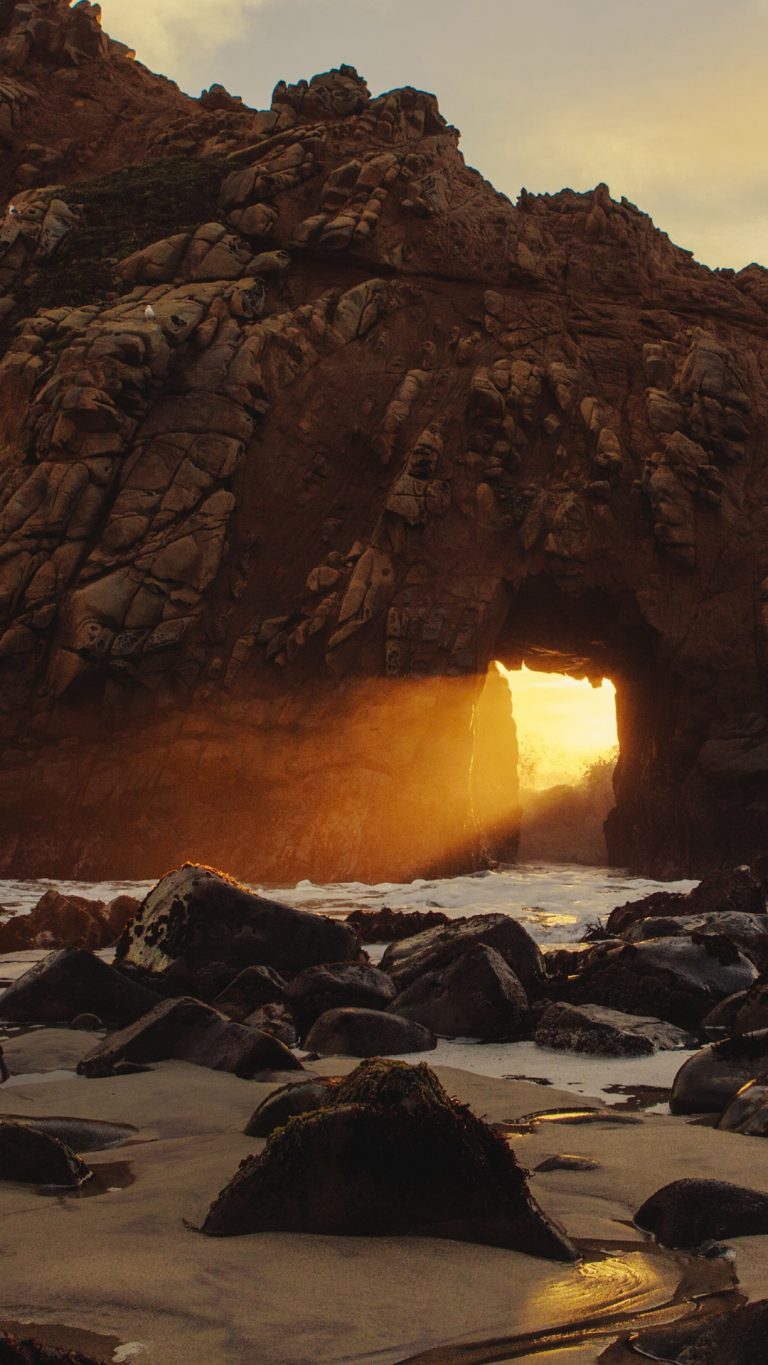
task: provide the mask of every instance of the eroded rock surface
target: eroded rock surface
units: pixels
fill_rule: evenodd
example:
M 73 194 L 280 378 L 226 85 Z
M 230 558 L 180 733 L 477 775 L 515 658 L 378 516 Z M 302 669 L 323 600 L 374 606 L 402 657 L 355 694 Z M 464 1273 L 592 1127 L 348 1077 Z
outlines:
M 550 1004 L 539 1017 L 534 1035 L 538 1045 L 555 1049 L 607 1056 L 637 1056 L 650 1055 L 661 1050 L 670 1050 L 696 1046 L 694 1038 L 683 1030 L 656 1018 L 645 1018 L 596 1005 L 575 1006 L 564 1002 Z
M 97 6 L 35 0 L 0 6 L 0 343 L 0 818 L 0 869 L 18 875 L 154 876 L 194 855 L 278 886 L 301 878 L 391 880 L 470 867 L 514 854 L 518 816 L 513 722 L 489 744 L 480 697 L 492 658 L 617 681 L 622 756 L 608 838 L 613 861 L 662 873 L 695 871 L 765 853 L 768 717 L 765 681 L 768 635 L 766 272 L 706 270 L 608 187 L 507 200 L 465 164 L 434 96 L 407 87 L 375 97 L 351 66 L 276 89 L 269 111 L 253 111 L 216 86 L 196 102 L 136 63 L 101 31 Z

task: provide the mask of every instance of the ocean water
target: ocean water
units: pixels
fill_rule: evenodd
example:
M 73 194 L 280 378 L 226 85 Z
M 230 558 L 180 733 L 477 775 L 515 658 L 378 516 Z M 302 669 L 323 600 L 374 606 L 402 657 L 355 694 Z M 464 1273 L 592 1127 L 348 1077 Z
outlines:
M 305 880 L 292 887 L 253 887 L 259 892 L 296 907 L 340 917 L 355 909 L 441 910 L 451 918 L 484 913 L 504 913 L 515 917 L 544 949 L 579 942 L 588 926 L 606 917 L 614 907 L 660 890 L 687 891 L 698 883 L 688 880 L 665 882 L 633 877 L 614 869 L 569 865 L 531 864 L 451 878 L 371 885 L 360 883 L 316 884 Z M 406 1059 L 460 1068 L 491 1076 L 535 1079 L 542 1082 L 542 1109 L 547 1105 L 547 1085 L 615 1105 L 639 1100 L 650 1111 L 667 1112 L 663 1097 L 654 1105 L 652 1090 L 668 1088 L 689 1053 L 684 1051 L 662 1052 L 650 1057 L 626 1059 L 594 1057 L 542 1049 L 532 1042 L 485 1044 L 466 1039 L 439 1039 L 436 1051 L 411 1055 Z M 41 878 L 34 880 L 0 880 L 0 918 L 30 912 L 49 888 L 107 901 L 120 893 L 143 897 L 154 886 L 154 881 L 84 882 Z M 46 954 L 42 949 L 0 957 L 0 978 L 14 979 Z M 371 958 L 378 961 L 386 945 L 367 945 Z
M 614 906 L 643 897 L 657 890 L 688 891 L 698 882 L 687 880 L 664 882 L 632 877 L 619 870 L 575 865 L 523 864 L 500 871 L 487 871 L 451 878 L 371 885 L 357 882 L 317 884 L 304 880 L 291 887 L 254 886 L 255 891 L 299 908 L 341 916 L 355 909 L 379 909 L 385 905 L 395 910 L 441 910 L 451 918 L 482 913 L 505 913 L 517 918 L 543 947 L 580 941 L 587 926 L 606 917 Z M 61 891 L 106 901 L 122 893 L 142 897 L 155 885 L 153 881 L 82 882 L 41 879 L 31 880 L 0 880 L 0 918 L 32 910 L 46 890 L 55 887 Z

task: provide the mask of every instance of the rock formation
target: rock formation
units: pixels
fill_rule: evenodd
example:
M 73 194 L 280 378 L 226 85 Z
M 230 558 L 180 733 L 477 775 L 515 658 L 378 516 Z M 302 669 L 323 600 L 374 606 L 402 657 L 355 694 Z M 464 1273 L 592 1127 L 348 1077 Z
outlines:
M 766 851 L 768 604 L 766 271 L 708 271 L 608 188 L 508 200 L 465 164 L 434 97 L 406 87 L 375 98 L 350 66 L 275 91 L 270 111 L 252 111 L 217 86 L 193 101 L 101 33 L 98 6 L 55 0 L 0 1 L 0 344 L 0 870 L 18 875 L 152 876 L 190 856 L 263 880 L 404 877 L 468 867 L 514 851 L 518 803 L 513 730 L 488 744 L 481 693 L 491 659 L 615 681 L 621 750 L 607 840 L 613 861 L 660 873 L 688 873 Z M 477 793 L 503 793 L 487 810 Z

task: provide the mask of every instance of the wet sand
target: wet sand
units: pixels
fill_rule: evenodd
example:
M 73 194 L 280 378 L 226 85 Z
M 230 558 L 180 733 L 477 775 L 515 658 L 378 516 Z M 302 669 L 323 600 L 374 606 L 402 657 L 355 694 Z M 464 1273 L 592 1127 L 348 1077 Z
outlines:
M 96 1193 L 43 1195 L 28 1187 L 0 1182 L 0 1320 L 49 1327 L 48 1340 L 58 1341 L 64 1329 L 88 1333 L 87 1347 L 99 1360 L 151 1365 L 390 1365 L 423 1357 L 433 1363 L 545 1360 L 551 1365 L 578 1365 L 595 1359 L 623 1330 L 680 1316 L 700 1282 L 689 1258 L 653 1247 L 631 1224 L 632 1212 L 655 1190 L 672 1179 L 693 1175 L 732 1180 L 768 1191 L 768 1170 L 760 1140 L 714 1131 L 680 1118 L 636 1114 L 637 1122 L 541 1123 L 510 1138 L 515 1152 L 529 1170 L 557 1152 L 586 1156 L 601 1163 L 593 1170 L 556 1170 L 531 1176 L 532 1189 L 543 1208 L 585 1244 L 586 1259 L 579 1267 L 562 1266 L 499 1249 L 433 1239 L 345 1238 L 267 1234 L 227 1239 L 207 1239 L 196 1231 L 211 1201 L 244 1158 L 264 1145 L 241 1132 L 255 1107 L 276 1084 L 247 1081 L 182 1063 L 164 1063 L 145 1073 L 115 1079 L 19 1081 L 0 1088 L 0 1113 L 72 1116 L 132 1124 L 140 1130 L 127 1144 L 86 1156 L 99 1178 Z M 492 1122 L 514 1123 L 536 1111 L 573 1107 L 574 1095 L 553 1088 L 438 1067 L 445 1088 Z M 98 1035 L 44 1028 L 12 1036 L 3 1046 L 13 1073 L 67 1072 L 94 1044 Z M 768 1237 L 734 1239 L 741 1289 L 751 1297 L 762 1297 L 768 1277 Z M 356 1065 L 348 1059 L 325 1059 L 310 1068 L 320 1074 L 340 1074 Z M 676 1303 L 676 1290 L 687 1273 L 690 1287 Z M 542 1356 L 542 1333 L 558 1329 Z

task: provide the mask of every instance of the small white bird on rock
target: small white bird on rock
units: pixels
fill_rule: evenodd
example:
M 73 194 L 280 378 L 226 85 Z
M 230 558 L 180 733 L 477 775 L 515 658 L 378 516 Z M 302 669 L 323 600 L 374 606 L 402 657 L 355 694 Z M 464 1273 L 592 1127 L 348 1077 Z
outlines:
M 148 304 L 145 309 L 144 315 L 147 322 L 154 322 L 156 319 L 156 314 L 154 309 L 151 304 Z

